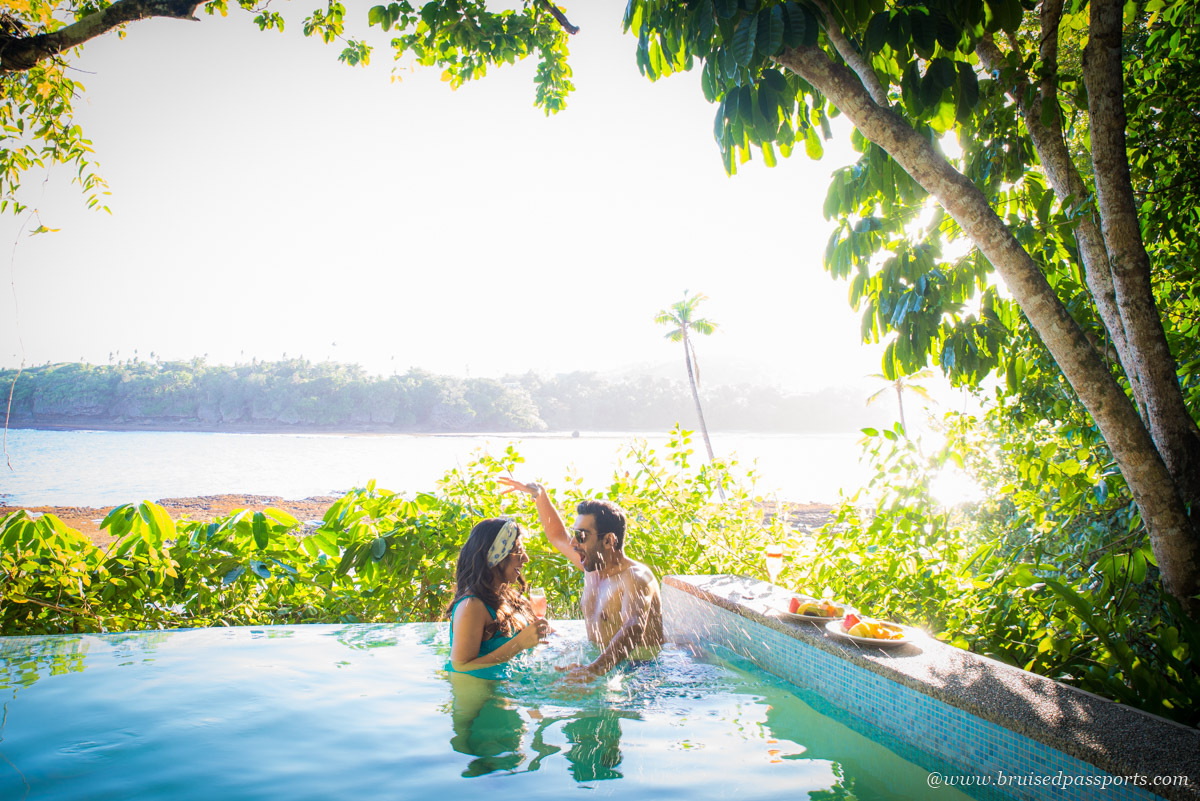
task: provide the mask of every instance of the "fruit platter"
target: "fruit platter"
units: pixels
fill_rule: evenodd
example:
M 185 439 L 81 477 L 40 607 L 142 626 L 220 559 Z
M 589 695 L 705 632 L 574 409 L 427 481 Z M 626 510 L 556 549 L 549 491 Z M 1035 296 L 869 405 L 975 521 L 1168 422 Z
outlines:
M 860 644 L 876 646 L 895 646 L 910 643 L 915 639 L 915 632 L 897 624 L 849 613 L 841 619 L 828 622 L 825 627 L 828 632 L 834 635 Z
M 828 599 L 821 600 L 804 596 L 795 596 L 790 599 L 787 612 L 780 612 L 781 616 L 792 620 L 821 623 L 834 620 L 854 611 L 851 607 Z

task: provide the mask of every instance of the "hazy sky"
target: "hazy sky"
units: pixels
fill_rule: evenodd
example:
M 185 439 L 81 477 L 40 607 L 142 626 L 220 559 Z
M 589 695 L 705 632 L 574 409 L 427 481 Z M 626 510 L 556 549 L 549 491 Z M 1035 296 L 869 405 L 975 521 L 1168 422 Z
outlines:
M 420 367 L 444 373 L 493 376 L 514 371 L 610 370 L 679 357 L 652 316 L 690 290 L 711 296 L 703 311 L 723 328 L 700 344 L 702 359 L 760 365 L 763 378 L 797 391 L 858 381 L 879 369 L 879 348 L 858 345 L 859 320 L 846 303 L 847 285 L 827 277 L 820 262 L 830 226 L 820 214 L 830 171 L 852 159 L 848 135 L 832 140 L 819 163 L 799 152 L 771 171 L 758 159 L 726 178 L 712 134 L 714 109 L 701 95 L 698 70 L 652 83 L 636 71 L 633 37 L 620 34 L 621 3 L 592 1 L 564 5 L 582 32 L 571 39 L 575 92 L 566 111 L 549 119 L 533 106 L 533 58 L 452 92 L 434 68 L 391 75 L 392 57 L 377 29 L 370 38 L 378 46 L 367 70 L 337 64 L 336 49 L 302 37 L 297 18 L 284 34 L 259 32 L 241 10 L 195 23 L 158 19 L 131 24 L 124 41 L 111 34 L 88 45 L 76 65 L 87 90 L 76 111 L 111 190 L 111 215 L 87 211 L 69 170 L 27 174 L 22 196 L 57 233 L 29 237 L 38 219 L 0 217 L 6 290 L 0 306 L 0 366 L 132 357 L 188 358 L 206 353 L 211 363 L 288 356 L 358 362 L 374 373 Z

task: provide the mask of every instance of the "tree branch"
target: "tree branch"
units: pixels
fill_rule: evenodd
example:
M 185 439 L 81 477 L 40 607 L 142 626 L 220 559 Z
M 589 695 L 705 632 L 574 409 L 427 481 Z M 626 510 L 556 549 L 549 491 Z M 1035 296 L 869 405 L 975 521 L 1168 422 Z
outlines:
M 579 32 L 580 28 L 571 24 L 566 16 L 558 7 L 548 0 L 537 0 L 537 5 L 547 10 L 568 34 L 573 35 Z
M 128 22 L 154 17 L 162 17 L 195 20 L 194 12 L 200 2 L 196 0 L 118 0 L 104 9 L 84 17 L 55 31 L 28 37 L 19 37 L 0 33 L 0 73 L 17 72 L 31 69 L 41 61 L 78 46 Z
M 882 85 L 873 69 L 863 56 L 845 36 L 823 0 L 812 0 L 824 16 L 826 24 L 826 34 L 846 63 L 857 75 L 875 103 L 884 107 L 889 106 L 887 91 Z

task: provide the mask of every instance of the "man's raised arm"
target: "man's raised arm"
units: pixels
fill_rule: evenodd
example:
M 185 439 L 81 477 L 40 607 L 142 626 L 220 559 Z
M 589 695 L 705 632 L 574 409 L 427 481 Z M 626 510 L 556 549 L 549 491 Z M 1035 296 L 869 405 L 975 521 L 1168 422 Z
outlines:
M 567 531 L 560 514 L 551 501 L 548 494 L 541 485 L 534 483 L 526 484 L 507 477 L 500 477 L 499 481 L 507 488 L 503 492 L 518 491 L 531 495 L 534 499 L 540 522 L 550 544 L 567 558 L 574 567 L 583 570 L 581 558 L 573 547 L 571 535 Z

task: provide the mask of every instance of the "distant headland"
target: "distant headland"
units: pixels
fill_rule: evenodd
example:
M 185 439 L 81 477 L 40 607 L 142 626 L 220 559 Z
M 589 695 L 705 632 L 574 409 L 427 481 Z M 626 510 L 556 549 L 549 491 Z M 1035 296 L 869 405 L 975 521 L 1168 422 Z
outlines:
M 462 378 L 415 370 L 391 376 L 370 376 L 358 365 L 290 359 L 213 366 L 198 358 L 187 361 L 127 361 L 106 365 L 67 363 L 0 371 L 1 385 L 12 388 L 9 428 L 270 433 L 420 433 L 630 431 L 665 431 L 692 416 L 693 403 L 685 382 L 644 376 L 610 381 L 588 371 L 545 377 L 532 372 L 498 378 Z M 771 387 L 742 384 L 703 387 L 703 402 L 710 430 L 792 433 L 855 431 L 878 415 L 851 389 L 826 389 L 810 394 L 788 394 Z

